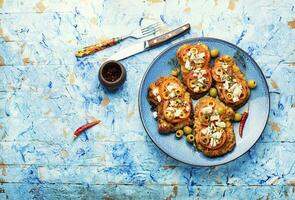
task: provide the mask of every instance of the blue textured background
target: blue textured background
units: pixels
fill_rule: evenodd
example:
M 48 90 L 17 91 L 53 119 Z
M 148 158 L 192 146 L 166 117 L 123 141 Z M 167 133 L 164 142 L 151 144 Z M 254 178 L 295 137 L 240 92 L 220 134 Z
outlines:
M 0 0 L 0 170 L 0 199 L 76 199 L 80 198 L 101 199 L 237 199 L 295 199 L 295 146 L 294 142 L 295 120 L 295 15 L 294 0 L 251 0 L 247 1 L 229 0 L 172 1 L 149 0 L 145 1 L 74 0 Z M 155 147 L 143 129 L 139 118 L 137 102 L 138 87 L 145 70 L 156 55 L 169 46 L 169 44 L 122 61 L 128 70 L 127 82 L 117 93 L 109 93 L 102 88 L 97 79 L 97 72 L 100 64 L 111 54 L 132 43 L 132 39 L 125 41 L 118 45 L 86 58 L 76 60 L 74 53 L 78 48 L 104 39 L 123 34 L 129 30 L 160 20 L 167 27 L 161 28 L 163 32 L 188 22 L 192 25 L 191 33 L 182 38 L 197 36 L 217 37 L 236 44 L 252 55 L 268 78 L 270 89 L 279 93 L 271 93 L 271 113 L 266 129 L 257 144 L 244 156 L 233 162 L 219 167 L 201 168 L 184 165 L 168 157 Z M 78 126 L 94 119 L 101 119 L 103 123 L 88 131 L 72 143 L 72 133 Z

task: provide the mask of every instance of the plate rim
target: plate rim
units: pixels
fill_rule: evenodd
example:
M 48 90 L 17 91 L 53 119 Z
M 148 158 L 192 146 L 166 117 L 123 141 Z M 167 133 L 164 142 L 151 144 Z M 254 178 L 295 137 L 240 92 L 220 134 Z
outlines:
M 263 72 L 262 70 L 255 60 L 245 51 L 241 48 L 234 44 L 224 40 L 212 37 L 191 37 L 193 38 L 188 38 L 177 42 L 168 47 L 162 51 L 154 58 L 146 69 L 141 80 L 140 87 L 139 85 L 138 102 L 138 106 L 140 119 L 145 131 L 154 144 L 164 153 L 171 158 L 181 163 L 192 166 L 201 167 L 209 167 L 225 165 L 226 164 L 234 161 L 246 154 L 249 150 L 253 148 L 253 147 L 261 137 L 267 125 L 268 119 L 269 119 L 271 103 L 270 100 L 270 93 L 269 88 L 266 77 Z M 263 128 L 259 136 L 254 142 L 249 149 L 231 160 L 227 161 L 223 163 L 211 165 L 199 165 L 185 162 L 180 160 L 169 154 L 161 148 L 158 144 L 151 136 L 147 128 L 145 122 L 144 124 L 142 109 L 140 103 L 142 99 L 141 96 L 142 96 L 143 88 L 143 84 L 150 69 L 158 58 L 171 49 L 179 44 L 192 41 L 193 40 L 213 40 L 228 44 L 228 45 L 232 46 L 247 55 L 250 60 L 256 65 L 258 69 L 261 73 L 264 81 L 265 81 L 266 85 L 267 93 L 266 97 L 268 98 L 268 107 L 266 120 Z

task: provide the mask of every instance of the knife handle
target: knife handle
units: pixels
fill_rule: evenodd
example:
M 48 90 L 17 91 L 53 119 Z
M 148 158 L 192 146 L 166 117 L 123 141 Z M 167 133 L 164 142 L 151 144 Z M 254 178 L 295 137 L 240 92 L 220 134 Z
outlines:
M 157 46 L 163 43 L 167 42 L 167 41 L 177 37 L 178 36 L 190 30 L 190 24 L 188 23 L 176 29 L 164 34 L 154 38 L 147 41 L 148 45 L 148 47 L 152 48 L 153 47 Z
M 104 49 L 114 45 L 118 43 L 120 39 L 118 38 L 113 38 L 106 40 L 93 45 L 92 45 L 82 48 L 75 53 L 76 57 L 83 57 L 94 53 L 98 51 L 100 51 Z

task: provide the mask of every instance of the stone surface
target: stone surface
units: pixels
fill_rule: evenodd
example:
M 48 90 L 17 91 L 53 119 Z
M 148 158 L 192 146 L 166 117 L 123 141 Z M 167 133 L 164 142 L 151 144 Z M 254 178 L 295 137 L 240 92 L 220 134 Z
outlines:
M 294 47 L 295 35 L 295 2 L 291 0 L 281 0 L 241 1 L 235 0 L 165 1 L 157 0 L 135 1 L 79 0 L 66 1 L 53 0 L 0 0 L 0 183 L 0 199 L 295 199 L 295 141 L 294 137 L 295 123 L 295 51 Z M 79 48 L 110 37 L 122 35 L 133 29 L 159 20 L 165 25 L 160 32 L 164 32 L 187 22 L 191 23 L 192 29 L 190 33 L 172 43 L 187 38 L 198 36 L 217 37 L 236 44 L 250 54 L 259 64 L 268 79 L 270 90 L 280 93 L 271 93 L 271 113 L 266 129 L 257 144 L 247 153 L 235 161 L 222 166 L 206 168 L 192 167 L 178 162 L 165 155 L 151 142 L 140 123 L 137 101 L 139 85 L 144 72 L 154 57 L 171 44 L 167 44 L 156 49 L 135 56 L 123 61 L 128 73 L 127 81 L 119 91 L 112 93 L 104 90 L 97 80 L 98 67 L 108 56 L 134 41 L 130 39 L 94 55 L 80 59 L 74 58 L 74 52 Z M 78 126 L 94 119 L 101 119 L 103 124 L 93 127 L 72 143 L 72 133 Z

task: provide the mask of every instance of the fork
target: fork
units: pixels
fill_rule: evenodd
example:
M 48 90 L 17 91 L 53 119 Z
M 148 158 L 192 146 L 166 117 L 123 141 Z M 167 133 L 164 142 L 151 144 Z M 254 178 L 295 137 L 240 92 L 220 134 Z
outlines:
M 81 49 L 76 52 L 76 57 L 83 57 L 89 55 L 90 55 L 96 52 L 112 46 L 120 42 L 125 39 L 130 38 L 138 39 L 149 36 L 156 33 L 160 30 L 160 23 L 157 22 L 146 27 L 137 29 L 126 35 L 119 37 L 112 38 L 98 43 L 93 45 L 88 46 Z

